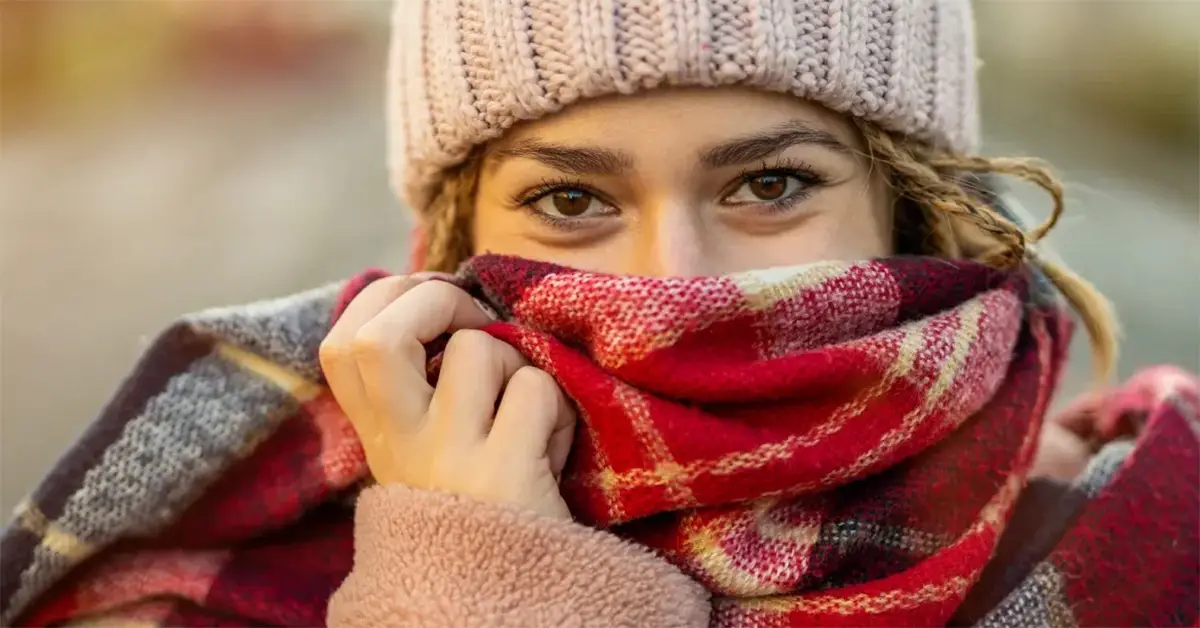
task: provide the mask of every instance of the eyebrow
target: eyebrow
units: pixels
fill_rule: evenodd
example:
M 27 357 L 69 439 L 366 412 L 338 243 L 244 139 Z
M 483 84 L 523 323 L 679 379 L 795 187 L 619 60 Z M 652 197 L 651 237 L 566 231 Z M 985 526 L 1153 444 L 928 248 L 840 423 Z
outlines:
M 718 145 L 703 152 L 700 159 L 708 168 L 719 168 L 759 161 L 777 154 L 793 146 L 802 144 L 821 146 L 841 153 L 852 154 L 851 148 L 829 132 L 815 127 L 803 121 L 795 120 L 780 125 L 768 130 Z
M 618 151 L 593 147 L 573 147 L 546 143 L 536 139 L 520 140 L 498 151 L 496 155 L 506 158 L 516 157 L 532 159 L 558 170 L 577 175 L 618 175 L 632 168 L 634 161 L 629 155 Z
M 845 154 L 852 154 L 853 150 L 831 133 L 799 120 L 784 123 L 768 130 L 720 144 L 705 151 L 700 156 L 701 161 L 707 168 L 719 168 L 759 161 L 779 153 L 793 146 L 803 144 L 820 146 Z M 525 158 L 534 160 L 560 171 L 581 176 L 592 175 L 617 176 L 633 168 L 635 160 L 626 153 L 598 147 L 576 147 L 548 143 L 535 138 L 518 141 L 496 152 L 498 158 Z

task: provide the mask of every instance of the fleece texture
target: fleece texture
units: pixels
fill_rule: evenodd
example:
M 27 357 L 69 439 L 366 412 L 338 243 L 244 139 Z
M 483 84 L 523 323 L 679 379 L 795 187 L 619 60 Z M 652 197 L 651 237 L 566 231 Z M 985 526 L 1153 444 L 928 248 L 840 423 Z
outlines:
M 573 522 L 553 520 L 511 507 L 480 502 L 449 495 L 393 486 L 368 488 L 359 499 L 355 535 L 354 569 L 329 604 L 328 624 L 334 628 L 430 627 L 528 628 L 533 627 L 707 627 L 710 605 L 704 588 L 643 547 Z

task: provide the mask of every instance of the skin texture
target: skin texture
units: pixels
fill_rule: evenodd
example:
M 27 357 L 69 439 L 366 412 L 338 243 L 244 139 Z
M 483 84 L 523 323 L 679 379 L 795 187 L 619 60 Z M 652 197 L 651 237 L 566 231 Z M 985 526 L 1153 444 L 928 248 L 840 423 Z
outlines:
M 892 204 L 884 180 L 866 158 L 862 141 L 844 118 L 821 107 L 786 95 L 732 89 L 666 90 L 580 103 L 557 115 L 515 127 L 486 150 L 476 201 L 474 227 L 476 253 L 493 252 L 548 260 L 590 270 L 656 276 L 701 276 L 834 259 L 863 259 L 892 253 Z
M 380 280 L 367 287 L 349 306 L 320 347 L 320 359 L 331 389 L 361 438 L 371 473 L 380 484 L 402 484 L 410 487 L 467 496 L 484 501 L 518 506 L 548 517 L 570 520 L 570 513 L 558 490 L 558 480 L 572 443 L 575 413 L 552 377 L 529 364 L 514 348 L 476 329 L 491 321 L 466 293 L 446 283 L 415 276 L 399 276 Z M 454 332 L 447 347 L 437 389 L 427 382 L 424 344 L 448 331 Z
M 862 259 L 893 254 L 893 200 L 883 176 L 866 157 L 863 142 L 845 118 L 812 104 L 787 96 L 731 88 L 700 90 L 664 90 L 579 103 L 556 115 L 519 125 L 486 147 L 473 211 L 474 252 L 511 254 L 602 272 L 659 276 L 702 276 L 833 259 Z M 570 520 L 557 483 L 571 445 L 576 415 L 551 376 L 528 364 L 513 348 L 477 330 L 491 320 L 464 292 L 424 274 L 378 281 L 356 298 L 321 346 L 321 361 L 333 392 L 363 440 L 372 473 L 381 484 L 404 484 L 522 508 L 553 518 Z M 1047 426 L 1035 473 L 1073 478 L 1091 455 L 1082 431 L 1053 423 Z M 453 332 L 436 390 L 426 382 L 423 342 Z

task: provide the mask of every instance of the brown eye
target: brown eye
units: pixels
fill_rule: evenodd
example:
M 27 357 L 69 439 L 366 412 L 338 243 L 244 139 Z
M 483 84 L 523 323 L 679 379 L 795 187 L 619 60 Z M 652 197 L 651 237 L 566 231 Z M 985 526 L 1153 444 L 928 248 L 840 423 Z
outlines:
M 590 194 L 581 190 L 564 190 L 551 194 L 553 208 L 560 214 L 567 217 L 577 217 L 586 213 L 591 206 L 594 199 Z
M 547 219 L 564 221 L 571 220 L 579 221 L 596 219 L 620 213 L 600 199 L 596 194 L 582 188 L 564 186 L 544 193 L 534 200 L 525 203 L 526 207 Z
M 776 175 L 762 175 L 749 180 L 747 184 L 750 192 L 760 200 L 767 201 L 773 201 L 783 197 L 787 190 L 787 177 Z
M 805 182 L 796 176 L 783 173 L 760 173 L 743 179 L 741 183 L 734 191 L 723 198 L 722 202 L 728 205 L 739 206 L 769 204 L 785 202 L 802 196 L 805 190 L 815 185 Z

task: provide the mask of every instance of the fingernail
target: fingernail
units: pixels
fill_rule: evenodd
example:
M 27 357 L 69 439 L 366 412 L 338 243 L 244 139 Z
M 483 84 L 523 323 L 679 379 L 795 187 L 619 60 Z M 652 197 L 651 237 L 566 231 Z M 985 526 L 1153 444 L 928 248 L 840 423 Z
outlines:
M 493 309 L 493 308 L 480 300 L 474 297 L 473 300 L 480 309 L 482 311 L 493 320 L 499 320 L 499 316 Z
M 447 273 L 431 271 L 422 271 L 410 275 L 410 277 L 419 281 L 438 280 L 453 282 L 455 278 L 454 275 Z

